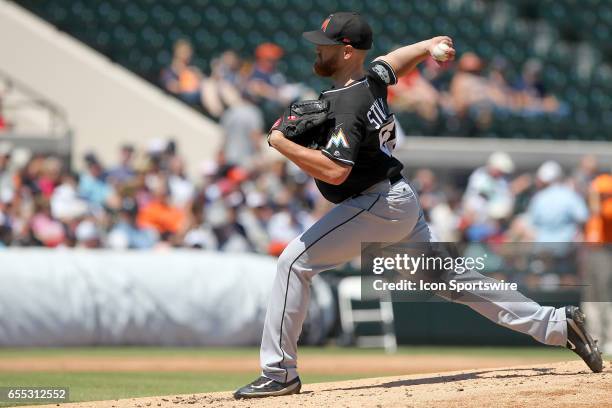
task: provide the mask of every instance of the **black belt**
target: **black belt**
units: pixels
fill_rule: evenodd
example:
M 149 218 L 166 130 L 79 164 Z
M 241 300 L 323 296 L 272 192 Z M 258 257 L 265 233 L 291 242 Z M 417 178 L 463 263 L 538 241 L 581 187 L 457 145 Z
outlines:
M 403 179 L 403 176 L 401 174 L 397 174 L 397 175 L 390 176 L 389 179 L 390 184 L 392 185 Z

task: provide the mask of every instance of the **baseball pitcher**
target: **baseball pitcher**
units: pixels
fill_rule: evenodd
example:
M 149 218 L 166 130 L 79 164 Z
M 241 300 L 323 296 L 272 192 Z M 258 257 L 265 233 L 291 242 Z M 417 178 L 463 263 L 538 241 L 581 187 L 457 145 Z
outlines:
M 320 272 L 332 269 L 358 256 L 363 242 L 429 242 L 433 240 L 415 192 L 401 175 L 402 165 L 393 155 L 395 143 L 395 120 L 387 105 L 387 87 L 396 83 L 398 77 L 407 73 L 431 54 L 440 59 L 453 59 L 455 52 L 450 37 L 441 36 L 397 49 L 365 65 L 367 51 L 372 46 L 372 30 L 363 17 L 353 12 L 337 12 L 325 19 L 320 29 L 303 33 L 304 38 L 316 45 L 316 59 L 313 70 L 317 75 L 332 79 L 334 86 L 320 95 L 319 100 L 297 103 L 289 107 L 268 134 L 268 143 L 314 178 L 323 196 L 337 205 L 309 229 L 292 241 L 280 256 L 266 316 L 260 354 L 262 372 L 259 378 L 236 391 L 235 398 L 248 398 L 294 394 L 300 392 L 301 384 L 297 369 L 297 343 L 307 311 L 312 277 Z M 544 344 L 567 347 L 577 353 L 595 373 L 602 370 L 602 359 L 596 344 L 586 331 L 582 312 L 576 307 L 555 308 L 542 306 L 517 292 L 503 298 L 492 292 L 480 291 L 471 295 L 479 301 L 463 301 L 461 297 L 452 300 L 466 305 L 496 323 L 531 336 Z M 472 271 L 453 277 L 458 281 L 469 282 L 491 280 Z

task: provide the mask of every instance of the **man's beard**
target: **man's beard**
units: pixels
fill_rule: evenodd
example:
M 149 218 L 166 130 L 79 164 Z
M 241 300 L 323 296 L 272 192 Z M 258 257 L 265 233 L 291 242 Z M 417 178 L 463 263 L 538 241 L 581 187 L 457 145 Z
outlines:
M 313 71 L 318 75 L 322 77 L 329 77 L 333 75 L 337 70 L 338 66 L 337 61 L 335 57 L 331 57 L 326 60 L 322 60 L 322 58 L 318 58 L 313 65 Z

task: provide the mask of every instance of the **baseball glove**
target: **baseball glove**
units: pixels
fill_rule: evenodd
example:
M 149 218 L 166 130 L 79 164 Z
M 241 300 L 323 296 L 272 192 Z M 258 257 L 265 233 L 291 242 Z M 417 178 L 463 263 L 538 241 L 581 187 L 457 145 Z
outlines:
M 283 114 L 274 124 L 270 130 L 268 137 L 273 130 L 277 130 L 283 133 L 286 138 L 301 145 L 306 146 L 312 142 L 312 130 L 321 125 L 326 121 L 329 110 L 329 101 L 323 100 L 310 100 L 293 103 L 283 112 Z

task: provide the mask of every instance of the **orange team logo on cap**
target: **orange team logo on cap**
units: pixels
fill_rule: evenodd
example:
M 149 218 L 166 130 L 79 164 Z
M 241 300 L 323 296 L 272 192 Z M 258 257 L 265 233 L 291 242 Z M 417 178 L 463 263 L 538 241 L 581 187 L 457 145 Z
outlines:
M 322 24 L 321 28 L 323 32 L 325 32 L 330 21 L 331 17 L 331 16 L 327 18 L 326 18 Z

